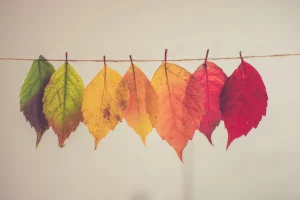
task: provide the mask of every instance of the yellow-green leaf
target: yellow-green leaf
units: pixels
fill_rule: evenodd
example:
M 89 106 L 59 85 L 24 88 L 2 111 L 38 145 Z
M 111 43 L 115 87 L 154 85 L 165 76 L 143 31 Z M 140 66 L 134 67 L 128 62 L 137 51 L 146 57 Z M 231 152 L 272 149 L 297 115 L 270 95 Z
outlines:
M 83 81 L 79 75 L 71 65 L 66 61 L 60 68 L 55 71 L 51 78 L 49 83 L 46 88 L 43 100 L 44 103 L 43 110 L 49 125 L 51 126 L 58 137 L 59 146 L 63 148 L 65 140 L 69 138 L 70 134 L 75 131 L 82 119 L 81 106 L 82 108 L 82 97 L 85 87 Z

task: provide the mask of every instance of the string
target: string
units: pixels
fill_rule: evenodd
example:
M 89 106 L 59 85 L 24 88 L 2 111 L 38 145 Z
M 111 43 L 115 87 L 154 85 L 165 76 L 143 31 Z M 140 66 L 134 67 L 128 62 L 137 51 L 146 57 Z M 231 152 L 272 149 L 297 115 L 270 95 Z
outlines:
M 263 55 L 243 56 L 244 60 L 246 57 L 247 59 L 258 58 L 268 58 L 281 57 L 300 56 L 300 53 L 296 53 L 292 54 L 279 54 Z M 7 61 L 32 61 L 37 60 L 37 58 L 33 59 L 34 58 L 20 58 L 4 57 L 0 57 L 0 60 Z M 180 62 L 199 61 L 203 61 L 206 59 L 204 58 L 188 58 L 184 59 L 168 59 L 169 62 Z M 104 60 L 90 59 L 68 59 L 69 62 L 104 62 Z M 236 56 L 238 57 L 212 57 L 207 60 L 236 60 L 236 59 L 240 60 L 240 56 Z M 132 61 L 134 62 L 162 62 L 165 60 L 161 59 L 133 59 Z M 130 59 L 122 60 L 115 60 L 111 59 L 113 60 L 106 60 L 106 62 L 131 62 L 131 61 Z M 47 61 L 65 61 L 65 59 L 47 59 Z

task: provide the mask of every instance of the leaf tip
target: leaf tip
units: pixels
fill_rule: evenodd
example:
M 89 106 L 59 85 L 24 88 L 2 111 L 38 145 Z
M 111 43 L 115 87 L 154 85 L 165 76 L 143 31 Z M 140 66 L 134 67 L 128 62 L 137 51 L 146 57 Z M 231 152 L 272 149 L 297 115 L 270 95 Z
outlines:
M 232 142 L 232 140 L 228 140 L 226 147 L 226 149 L 227 151 Z
M 65 141 L 66 140 L 59 138 L 59 139 L 59 147 L 62 148 L 66 145 L 64 143 Z
M 36 145 L 36 149 L 37 149 L 41 140 L 42 136 L 42 134 L 41 133 L 37 133 Z
M 181 156 L 180 161 L 184 164 L 183 158 Z
M 145 147 L 146 147 L 146 136 L 141 136 L 141 139 Z
M 183 150 L 176 150 L 176 152 L 178 156 L 182 163 L 184 163 L 183 158 Z
M 205 135 L 211 145 L 214 146 L 213 141 L 212 143 L 211 135 Z
M 238 137 L 231 135 L 233 134 L 228 134 L 228 138 L 226 148 L 227 151 L 228 149 L 234 140 L 238 138 Z
M 95 137 L 94 146 L 94 150 L 96 150 L 100 141 L 100 139 L 96 138 Z

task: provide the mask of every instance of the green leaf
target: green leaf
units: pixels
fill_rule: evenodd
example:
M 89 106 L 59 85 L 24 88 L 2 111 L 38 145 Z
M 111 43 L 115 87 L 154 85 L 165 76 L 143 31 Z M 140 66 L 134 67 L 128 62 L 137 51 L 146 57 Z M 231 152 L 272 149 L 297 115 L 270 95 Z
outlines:
M 26 119 L 30 124 L 35 129 L 37 137 L 36 142 L 36 147 L 38 147 L 40 141 L 45 131 L 49 129 L 48 123 L 43 112 L 43 104 L 42 100 L 44 95 L 44 91 L 51 77 L 55 70 L 52 64 L 47 61 L 41 54 L 38 59 L 33 61 L 32 65 L 22 85 L 19 97 L 20 97 L 20 110 L 24 115 Z

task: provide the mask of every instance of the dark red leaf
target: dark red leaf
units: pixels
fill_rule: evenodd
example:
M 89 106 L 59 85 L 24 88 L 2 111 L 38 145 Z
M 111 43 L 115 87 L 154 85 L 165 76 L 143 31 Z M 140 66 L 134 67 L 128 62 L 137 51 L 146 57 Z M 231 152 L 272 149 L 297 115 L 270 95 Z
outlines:
M 222 118 L 228 133 L 227 149 L 229 147 L 232 141 L 242 136 L 242 135 L 246 136 L 252 128 L 256 128 L 260 122 L 262 118 L 262 116 L 266 116 L 267 105 L 268 97 L 264 83 L 260 75 L 256 69 L 251 65 L 243 60 L 241 55 L 241 63 L 238 67 L 227 80 L 224 86 L 223 90 L 221 94 L 221 102 Z

